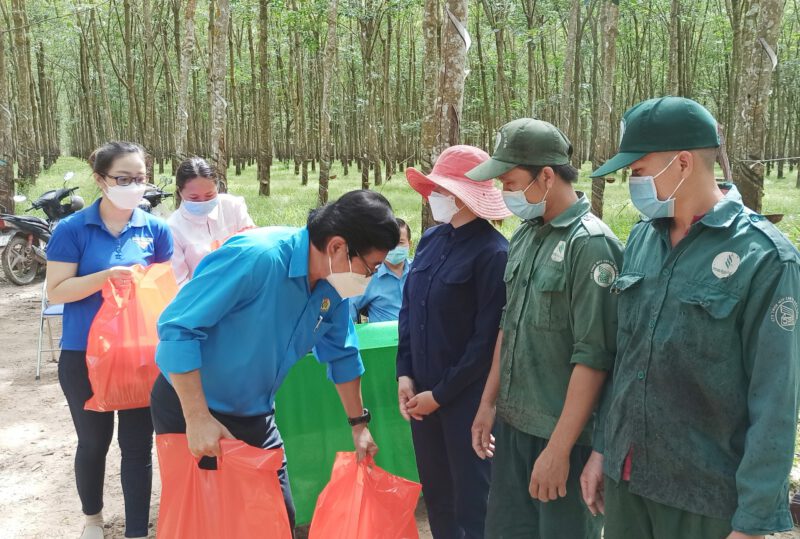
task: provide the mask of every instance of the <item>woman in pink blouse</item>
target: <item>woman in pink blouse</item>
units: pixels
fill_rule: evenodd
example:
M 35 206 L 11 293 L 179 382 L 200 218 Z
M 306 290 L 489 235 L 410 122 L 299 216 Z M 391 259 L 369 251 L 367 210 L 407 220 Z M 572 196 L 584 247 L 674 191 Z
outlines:
M 176 174 L 177 189 L 181 198 L 180 207 L 168 219 L 174 242 L 173 267 L 178 284 L 182 286 L 190 279 L 201 259 L 229 237 L 255 225 L 248 213 L 244 198 L 231 195 L 218 193 L 217 183 L 210 165 L 201 157 L 193 157 L 183 161 L 178 167 Z

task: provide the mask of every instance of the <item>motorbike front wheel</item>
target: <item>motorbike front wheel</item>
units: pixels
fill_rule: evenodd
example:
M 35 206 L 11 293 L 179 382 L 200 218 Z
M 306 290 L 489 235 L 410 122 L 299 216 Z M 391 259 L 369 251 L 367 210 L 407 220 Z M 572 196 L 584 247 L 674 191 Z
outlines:
M 26 285 L 31 283 L 35 278 L 39 269 L 39 264 L 36 259 L 33 247 L 29 245 L 25 237 L 17 235 L 10 239 L 0 257 L 0 262 L 4 273 L 9 280 L 17 285 Z

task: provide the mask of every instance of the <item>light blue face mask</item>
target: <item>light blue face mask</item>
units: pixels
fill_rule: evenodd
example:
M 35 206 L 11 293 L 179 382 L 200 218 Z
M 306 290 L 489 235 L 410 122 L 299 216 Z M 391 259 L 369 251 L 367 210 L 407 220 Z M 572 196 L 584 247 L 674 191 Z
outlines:
M 632 203 L 641 214 L 648 219 L 669 218 L 674 217 L 675 207 L 675 200 L 673 197 L 686 178 L 683 177 L 672 193 L 665 201 L 659 200 L 655 184 L 655 179 L 665 172 L 672 164 L 678 156 L 677 154 L 659 173 L 654 176 L 631 176 L 628 181 L 630 194 Z
M 540 203 L 532 203 L 528 202 L 525 196 L 525 192 L 532 186 L 536 179 L 534 179 L 523 191 L 502 191 L 502 195 L 507 208 L 514 214 L 524 220 L 531 220 L 544 216 L 546 209 L 546 198 L 549 191 L 549 187 Z
M 181 203 L 181 207 L 186 209 L 185 210 L 189 213 L 195 216 L 205 216 L 211 213 L 217 206 L 219 201 L 218 197 L 215 197 L 209 200 L 200 202 L 183 200 Z
M 386 262 L 395 265 L 400 263 L 406 260 L 408 256 L 409 250 L 408 246 L 398 246 L 388 252 L 385 259 Z

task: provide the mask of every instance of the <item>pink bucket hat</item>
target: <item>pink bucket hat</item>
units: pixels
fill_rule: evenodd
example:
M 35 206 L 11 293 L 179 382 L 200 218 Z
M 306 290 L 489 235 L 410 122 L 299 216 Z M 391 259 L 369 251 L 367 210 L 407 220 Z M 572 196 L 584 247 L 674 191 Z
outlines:
M 481 149 L 466 145 L 456 145 L 445 149 L 438 157 L 431 173 L 427 177 L 414 168 L 406 169 L 407 181 L 412 188 L 427 199 L 437 186 L 444 188 L 460 200 L 474 213 L 480 217 L 489 220 L 501 220 L 512 216 L 504 202 L 500 190 L 495 187 L 492 182 L 475 182 L 468 179 L 466 173 L 481 163 L 489 159 L 489 155 Z

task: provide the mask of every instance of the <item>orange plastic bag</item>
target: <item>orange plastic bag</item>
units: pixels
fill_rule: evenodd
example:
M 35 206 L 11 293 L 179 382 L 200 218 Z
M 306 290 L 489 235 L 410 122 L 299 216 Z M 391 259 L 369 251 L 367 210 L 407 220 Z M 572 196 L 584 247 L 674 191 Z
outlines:
M 370 456 L 357 464 L 356 454 L 339 452 L 336 457 L 330 481 L 320 495 L 315 508 L 308 539 L 418 539 L 418 532 L 414 515 L 421 489 L 420 484 L 392 475 L 375 465 Z
M 189 451 L 186 436 L 182 434 L 163 434 L 156 437 L 162 488 L 156 537 L 167 539 L 246 539 L 250 538 L 269 539 L 291 539 L 291 534 L 288 517 L 277 474 L 282 464 L 283 449 L 264 450 L 237 440 L 220 439 L 222 457 L 217 458 L 217 470 L 199 469 L 198 461 Z
M 160 263 L 144 267 L 140 265 L 133 266 L 134 274 L 132 287 L 118 291 L 109 279 L 102 289 L 103 302 L 91 325 L 88 337 L 86 360 L 93 395 L 85 404 L 85 410 L 108 411 L 148 407 L 150 403 L 150 392 L 159 372 L 154 360 L 158 341 L 157 320 L 167 305 L 177 294 L 178 288 L 170 263 Z

